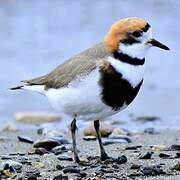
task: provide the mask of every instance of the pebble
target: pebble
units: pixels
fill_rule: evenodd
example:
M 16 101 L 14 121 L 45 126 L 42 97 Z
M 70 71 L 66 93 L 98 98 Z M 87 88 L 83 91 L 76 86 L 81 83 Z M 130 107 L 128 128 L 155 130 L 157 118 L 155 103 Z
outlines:
M 117 164 L 113 164 L 112 167 L 113 168 L 115 169 L 119 169 L 119 166 Z
M 10 156 L 3 156 L 2 155 L 1 160 L 9 160 L 13 158 Z
M 103 141 L 103 145 L 105 146 L 113 144 L 116 144 L 121 143 L 119 144 L 125 143 L 129 143 L 124 139 L 107 139 Z
M 178 144 L 179 145 L 175 144 L 173 145 L 171 145 L 168 149 L 168 150 L 175 151 L 180 150 L 180 145 Z
M 180 152 L 177 152 L 176 154 L 176 158 L 180 158 Z
M 142 165 L 136 164 L 132 164 L 130 168 L 131 169 L 140 169 Z
M 29 160 L 28 157 L 20 157 L 18 160 L 19 163 L 24 164 L 29 164 L 30 166 L 31 162 L 27 160 Z
M 180 171 L 180 162 L 178 162 L 173 168 L 174 170 L 179 171 Z
M 53 180 L 69 180 L 68 176 L 65 176 L 61 174 L 59 175 L 54 177 Z
M 161 153 L 159 155 L 160 158 L 169 158 L 171 156 L 169 154 Z
M 100 132 L 102 137 L 108 137 L 113 131 L 113 127 L 111 125 L 103 123 L 101 123 L 100 126 Z M 83 134 L 84 132 L 84 136 L 96 136 L 96 132 L 94 128 L 95 127 L 91 125 L 90 127 L 84 129 Z
M 60 132 L 62 131 L 55 130 L 51 130 L 43 129 L 43 130 L 42 134 L 47 137 L 64 137 L 64 133 Z
M 153 152 L 149 152 L 145 153 L 145 154 L 140 156 L 139 159 L 151 159 Z
M 56 164 L 56 169 L 59 170 L 65 169 L 64 168 L 64 167 L 58 164 L 57 166 Z
M 0 165 L 0 170 L 4 170 L 4 168 L 11 167 L 12 167 L 16 170 L 18 171 L 19 170 L 22 168 L 22 164 L 18 162 L 11 160 L 6 160 L 8 161 L 3 161 Z
M 125 142 L 129 143 L 133 141 L 127 136 L 121 135 L 117 135 L 119 136 L 109 136 L 108 139 L 117 139 L 127 141 Z
M 166 150 L 168 148 L 164 145 L 154 145 L 150 147 L 153 149 L 151 150 L 158 152 Z
M 25 173 L 25 175 L 27 178 L 38 177 L 40 176 L 40 171 L 37 169 L 28 169 Z
M 83 140 L 88 141 L 95 141 L 96 140 L 96 136 L 85 136 L 84 135 Z
M 158 134 L 160 133 L 153 128 L 146 128 L 144 131 L 144 133 L 152 135 L 157 134 Z
M 114 128 L 113 132 L 111 133 L 110 137 L 115 137 L 113 136 L 117 137 L 118 136 L 123 136 L 121 135 L 126 136 L 130 135 L 132 134 L 128 131 L 124 129 L 120 128 Z
M 108 168 L 101 168 L 100 171 L 104 173 L 113 173 L 114 171 L 114 169 Z
M 135 146 L 129 146 L 124 149 L 127 150 L 136 150 L 143 147 L 141 145 L 137 145 Z
M 61 155 L 57 157 L 59 159 L 57 160 L 64 161 L 73 161 L 73 158 L 67 155 Z
M 142 171 L 143 175 L 147 176 L 148 175 L 156 175 L 165 174 L 165 173 L 161 168 L 159 165 L 154 165 L 156 166 L 151 166 L 143 167 Z
M 63 137 L 54 137 L 48 138 L 44 137 L 46 138 L 42 138 L 37 141 L 33 144 L 33 147 L 38 148 L 43 148 L 47 150 L 47 151 L 51 151 L 54 147 L 64 144 L 69 144 L 69 141 Z
M 23 136 L 19 136 L 17 137 L 19 141 L 31 144 L 35 143 L 34 142 L 30 137 Z
M 140 116 L 142 117 L 138 117 L 134 120 L 139 121 L 140 121 L 144 123 L 149 122 L 153 122 L 157 120 L 160 120 L 160 117 L 154 116 Z
M 15 113 L 14 116 L 16 121 L 21 123 L 36 124 L 44 123 L 53 122 L 61 120 L 61 117 L 57 115 L 48 113 L 38 112 L 18 112 L 20 113 Z
M 123 164 L 127 162 L 127 157 L 124 155 L 120 156 L 117 158 L 117 164 Z
M 69 152 L 67 151 L 71 149 L 67 147 L 69 146 L 63 145 L 59 145 L 61 146 L 57 146 L 50 151 L 56 155 L 58 155 L 65 152 Z
M 76 173 L 80 174 L 80 169 L 79 169 L 72 167 L 66 167 L 63 169 L 63 173 L 66 173 L 64 174 L 69 173 Z
M 32 155 L 33 154 L 43 155 L 48 153 L 50 152 L 43 148 L 30 148 L 32 149 L 28 150 L 28 154 Z
M 31 176 L 27 177 L 27 180 L 37 180 L 39 179 L 35 176 L 33 175 L 29 175 Z

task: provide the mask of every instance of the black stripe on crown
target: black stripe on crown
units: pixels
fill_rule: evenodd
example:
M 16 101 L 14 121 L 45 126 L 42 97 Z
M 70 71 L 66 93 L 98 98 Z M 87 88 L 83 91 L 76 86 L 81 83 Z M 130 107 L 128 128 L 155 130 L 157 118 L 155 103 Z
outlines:
M 143 32 L 147 32 L 149 30 L 150 26 L 147 22 L 146 26 L 142 29 Z
M 114 51 L 113 53 L 113 57 L 116 59 L 121 60 L 119 61 L 134 65 L 143 65 L 145 62 L 145 58 L 141 59 L 135 58 L 133 58 L 125 54 L 121 53 L 117 52 L 119 51 Z

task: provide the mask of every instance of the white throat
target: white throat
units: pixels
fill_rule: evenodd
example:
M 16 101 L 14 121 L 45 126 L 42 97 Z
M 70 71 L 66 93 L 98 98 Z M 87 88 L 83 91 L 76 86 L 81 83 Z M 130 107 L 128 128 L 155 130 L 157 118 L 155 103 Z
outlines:
M 143 59 L 144 58 L 146 53 L 149 48 L 150 47 L 143 43 L 135 43 L 131 45 L 127 45 L 123 43 L 121 43 L 119 49 L 121 50 L 118 50 L 124 54 L 128 54 L 127 55 L 133 58 Z
M 119 52 L 121 52 L 128 55 L 129 56 L 133 58 L 143 59 L 144 58 L 146 53 L 147 53 L 147 51 L 151 46 L 147 43 L 151 38 L 152 40 L 152 30 L 151 27 L 148 31 L 143 33 L 141 37 L 138 38 L 139 42 L 137 43 L 130 44 L 120 43 L 119 46 Z

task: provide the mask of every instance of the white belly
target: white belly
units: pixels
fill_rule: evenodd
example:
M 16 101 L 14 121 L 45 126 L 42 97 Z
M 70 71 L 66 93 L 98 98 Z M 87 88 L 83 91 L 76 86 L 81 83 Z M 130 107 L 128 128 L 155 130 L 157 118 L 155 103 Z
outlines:
M 103 119 L 116 113 L 120 111 L 115 111 L 110 107 L 104 104 L 101 100 L 101 88 L 98 84 L 99 76 L 99 71 L 95 70 L 85 78 L 82 79 L 84 80 L 79 81 L 75 81 L 72 83 L 67 87 L 59 89 L 49 89 L 46 94 L 47 98 L 49 99 L 50 103 L 55 110 L 59 112 L 63 112 L 68 115 L 74 116 L 77 115 L 77 119 L 90 120 L 92 120 Z

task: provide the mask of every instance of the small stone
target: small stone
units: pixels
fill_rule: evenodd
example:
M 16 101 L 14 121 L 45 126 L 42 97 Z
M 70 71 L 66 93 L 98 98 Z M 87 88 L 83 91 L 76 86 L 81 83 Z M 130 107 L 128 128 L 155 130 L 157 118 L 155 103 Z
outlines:
M 127 136 L 121 135 L 115 136 L 111 136 L 111 135 L 107 138 L 110 139 L 114 139 L 123 140 L 127 142 L 128 143 L 132 142 L 132 140 Z
M 153 128 L 146 128 L 144 131 L 144 133 L 152 135 L 157 134 L 158 134 L 160 133 Z
M 27 177 L 27 180 L 38 180 L 38 178 L 34 175 L 29 175 L 31 176 Z
M 139 159 L 151 159 L 153 152 L 149 152 L 145 153 L 145 154 L 140 156 Z
M 168 149 L 172 151 L 175 151 L 180 150 L 180 145 L 174 144 L 175 145 L 171 145 Z
M 151 166 L 143 167 L 142 171 L 143 175 L 147 176 L 150 175 L 156 175 L 165 174 L 165 173 L 161 168 L 160 166 L 156 165 L 155 166 Z
M 142 147 L 141 145 L 137 145 L 135 146 L 129 146 L 124 149 L 126 150 L 136 150 Z
M 56 169 L 59 170 L 65 169 L 64 168 L 64 167 L 58 164 L 57 166 L 56 164 Z
M 120 128 L 114 128 L 114 129 L 109 137 L 110 138 L 114 138 L 114 137 L 118 138 L 118 137 L 131 135 L 132 134 L 128 131 L 124 129 Z
M 110 157 L 104 161 L 104 164 L 108 164 L 111 163 L 111 164 L 118 161 L 118 160 L 119 159 Z
M 55 114 L 40 112 L 17 112 L 19 113 L 15 113 L 14 116 L 16 121 L 21 123 L 36 124 L 45 123 L 59 121 L 61 120 L 61 117 Z
M 59 159 L 57 160 L 66 161 L 73 161 L 72 157 L 71 157 L 67 155 L 61 155 L 57 157 Z
M 1 160 L 9 160 L 13 158 L 9 156 L 8 156 L 3 156 L 2 155 Z
M 169 154 L 161 153 L 159 155 L 160 158 L 169 158 L 171 156 Z
M 55 140 L 59 142 L 61 144 L 70 144 L 70 143 L 65 137 L 59 136 L 54 137 L 56 136 L 52 137 L 49 137 L 49 139 Z
M 0 173 L 6 176 L 6 178 L 9 177 L 8 179 L 11 178 L 9 179 L 13 179 L 17 176 L 16 172 L 12 172 L 9 170 L 4 170 Z M 4 179 L 5 179 L 5 178 L 4 177 Z
M 180 163 L 178 162 L 173 168 L 174 170 L 179 171 L 180 171 Z
M 66 145 L 59 145 L 61 146 L 57 146 L 50 151 L 56 155 L 58 155 L 65 152 L 69 152 L 67 151 L 70 149 L 66 148 Z
M 153 116 L 140 116 L 142 117 L 138 117 L 134 120 L 139 121 L 144 123 L 149 122 L 153 122 L 161 119 L 159 118 L 161 117 Z
M 43 148 L 31 148 L 28 152 L 28 154 L 32 155 L 33 154 L 43 155 L 48 153 L 50 152 Z
M 26 157 L 20 157 L 18 160 L 19 163 L 24 164 L 28 164 L 29 162 L 28 163 L 28 158 Z
M 66 173 L 64 174 L 69 173 L 76 173 L 80 174 L 80 169 L 79 169 L 72 167 L 67 167 L 63 169 L 63 173 Z
M 40 171 L 36 169 L 29 169 L 25 172 L 25 176 L 29 178 L 35 177 L 39 177 L 40 175 Z
M 155 146 L 151 146 L 152 150 L 158 152 L 166 150 L 166 146 L 164 145 L 153 145 Z
M 17 137 L 19 141 L 31 144 L 35 143 L 34 142 L 31 138 L 24 136 L 19 136 Z
M 123 164 L 127 162 L 127 157 L 124 155 L 120 156 L 119 156 L 117 160 L 117 164 Z
M 52 130 L 44 129 L 43 131 L 43 135 L 47 137 L 64 137 L 64 133 L 63 133 L 60 131 L 56 130 Z
M 40 168 L 44 168 L 45 166 L 45 164 L 41 162 L 36 162 L 34 165 L 35 168 L 39 169 Z
M 130 168 L 131 169 L 141 169 L 139 168 L 143 165 L 136 164 L 132 164 Z
M 53 180 L 69 180 L 68 176 L 65 176 L 61 174 L 59 175 L 54 177 Z
M 95 141 L 96 140 L 96 136 L 85 136 L 84 135 L 83 140 L 88 141 Z
M 180 152 L 177 152 L 176 154 L 176 158 L 180 158 Z
M 18 129 L 15 123 L 10 121 L 6 123 L 2 129 L 2 131 L 15 132 L 18 130 Z
M 113 144 L 117 144 L 128 143 L 125 139 L 107 139 L 103 141 L 103 145 L 105 146 Z
M 113 127 L 111 125 L 103 123 L 101 123 L 100 128 L 101 137 L 107 137 L 112 133 L 113 129 Z M 85 129 L 84 130 L 84 136 L 96 136 L 96 132 L 93 126 L 91 126 Z
M 112 167 L 113 168 L 115 169 L 119 169 L 119 166 L 117 164 L 113 164 Z
M 8 160 L 3 162 L 0 164 L 0 169 L 3 169 L 11 166 L 16 170 L 20 170 L 22 168 L 22 164 L 18 162 L 12 160 Z
M 47 151 L 51 151 L 53 148 L 62 144 L 67 144 L 69 143 L 68 140 L 67 140 L 63 137 L 53 137 L 49 138 L 43 138 L 35 142 L 33 146 L 36 148 L 43 148 L 47 150 Z
M 104 173 L 113 173 L 114 171 L 114 169 L 108 168 L 101 168 L 100 171 Z

